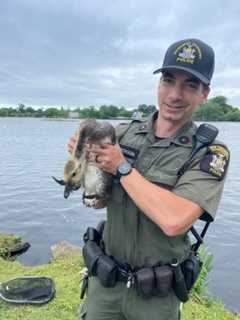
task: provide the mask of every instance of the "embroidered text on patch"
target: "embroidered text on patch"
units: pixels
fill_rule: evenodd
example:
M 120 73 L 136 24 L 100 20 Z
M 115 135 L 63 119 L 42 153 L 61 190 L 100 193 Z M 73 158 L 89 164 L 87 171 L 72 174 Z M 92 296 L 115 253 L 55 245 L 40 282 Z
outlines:
M 185 42 L 175 50 L 176 60 L 182 62 L 187 63 L 194 64 L 196 58 L 201 59 L 202 57 L 202 53 L 199 47 L 196 43 L 192 42 Z
M 224 147 L 220 145 L 213 145 L 208 148 L 208 151 L 206 155 L 202 160 L 200 164 L 200 167 L 202 171 L 209 173 L 214 176 L 218 177 L 219 180 L 222 180 L 224 176 L 225 175 L 229 160 L 229 151 Z

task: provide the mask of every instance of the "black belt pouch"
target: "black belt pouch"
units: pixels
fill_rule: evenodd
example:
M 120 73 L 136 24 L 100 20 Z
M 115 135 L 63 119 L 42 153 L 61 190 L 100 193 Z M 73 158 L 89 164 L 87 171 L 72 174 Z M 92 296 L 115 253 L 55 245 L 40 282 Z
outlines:
M 155 283 L 153 268 L 143 268 L 136 272 L 136 277 L 137 291 L 138 295 L 143 297 L 144 298 L 148 298 L 152 296 L 153 296 L 154 292 L 154 281 Z
M 200 259 L 200 257 L 192 252 L 191 252 L 188 258 L 183 262 L 182 267 L 183 272 L 187 289 L 188 290 L 190 290 L 193 286 L 197 279 L 201 271 L 202 266 L 202 262 Z
M 117 272 L 118 270 L 117 265 L 114 260 L 113 260 L 109 257 L 107 255 L 103 255 L 99 258 L 97 266 L 97 275 L 101 283 L 104 287 L 114 287 L 116 283 L 117 277 Z
M 97 274 L 97 263 L 98 259 L 103 253 L 100 247 L 93 241 L 87 241 L 83 248 L 82 252 L 85 263 L 86 266 L 90 274 L 91 275 L 96 276 Z
M 169 293 L 172 287 L 173 275 L 173 273 L 170 267 L 168 266 L 159 266 L 154 268 L 155 275 L 156 281 L 156 295 L 160 297 L 166 297 Z

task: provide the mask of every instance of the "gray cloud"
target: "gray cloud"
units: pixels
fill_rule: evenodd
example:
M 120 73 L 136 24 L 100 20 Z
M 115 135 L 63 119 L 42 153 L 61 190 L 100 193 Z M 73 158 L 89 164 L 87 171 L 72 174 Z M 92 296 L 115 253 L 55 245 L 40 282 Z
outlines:
M 10 0 L 0 2 L 0 105 L 16 105 L 20 102 L 27 105 L 38 106 L 61 105 L 66 106 L 97 105 L 110 103 L 132 107 L 142 103 L 154 104 L 157 79 L 152 75 L 152 71 L 161 65 L 164 53 L 168 45 L 177 40 L 190 37 L 200 38 L 214 47 L 216 52 L 216 70 L 212 90 L 212 95 L 222 94 L 227 96 L 231 104 L 240 105 L 239 79 L 240 73 L 240 57 L 239 53 L 240 41 L 238 34 L 240 30 L 238 19 L 240 15 L 240 4 L 235 1 L 214 0 L 210 2 L 205 0 L 197 2 L 189 0 L 182 2 L 175 0 L 166 1 L 148 0 L 133 0 L 123 5 L 123 1 L 97 0 L 86 1 L 70 0 L 34 0 Z

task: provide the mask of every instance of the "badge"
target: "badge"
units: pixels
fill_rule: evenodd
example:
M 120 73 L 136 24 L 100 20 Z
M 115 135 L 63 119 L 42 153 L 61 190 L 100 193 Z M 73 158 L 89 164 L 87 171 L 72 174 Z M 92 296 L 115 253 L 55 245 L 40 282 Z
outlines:
M 182 44 L 176 49 L 174 53 L 176 56 L 176 61 L 184 62 L 185 63 L 194 64 L 196 59 L 202 59 L 202 53 L 200 47 L 193 41 L 187 41 Z
M 224 146 L 218 145 L 213 145 L 208 148 L 208 152 L 202 160 L 200 164 L 200 169 L 205 172 L 209 173 L 214 176 L 221 180 L 224 178 L 228 165 L 230 156 L 229 152 Z

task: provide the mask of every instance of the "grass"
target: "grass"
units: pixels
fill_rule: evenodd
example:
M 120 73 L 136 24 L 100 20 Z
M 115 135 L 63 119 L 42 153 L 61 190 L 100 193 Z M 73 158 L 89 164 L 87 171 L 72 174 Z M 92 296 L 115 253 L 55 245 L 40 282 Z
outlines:
M 209 301 L 205 300 L 200 303 L 195 301 L 191 299 L 183 307 L 182 320 L 240 320 L 240 316 L 235 315 L 231 313 L 224 308 L 223 304 L 219 302 Z
M 0 320 L 64 320 L 74 320 L 79 319 L 79 308 L 80 300 L 79 293 L 81 273 L 83 264 L 82 260 L 79 256 L 69 255 L 70 256 L 58 258 L 50 263 L 48 264 L 35 267 L 25 267 L 17 262 L 10 262 L 0 258 L 0 282 L 6 281 L 17 276 L 30 275 L 43 275 L 52 277 L 54 279 L 56 287 L 56 296 L 52 301 L 45 305 L 40 306 L 20 305 L 15 305 L 9 304 L 3 301 L 0 301 Z
M 9 250 L 15 247 L 16 245 L 21 243 L 21 237 L 16 236 L 14 235 L 2 233 L 0 233 L 0 257 L 7 258 L 8 258 L 10 253 Z

